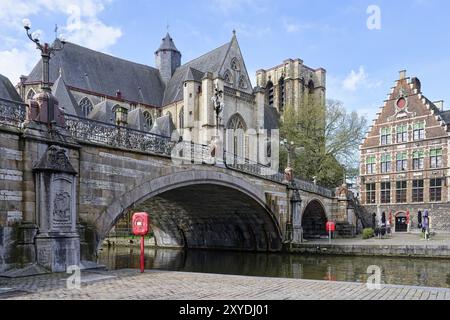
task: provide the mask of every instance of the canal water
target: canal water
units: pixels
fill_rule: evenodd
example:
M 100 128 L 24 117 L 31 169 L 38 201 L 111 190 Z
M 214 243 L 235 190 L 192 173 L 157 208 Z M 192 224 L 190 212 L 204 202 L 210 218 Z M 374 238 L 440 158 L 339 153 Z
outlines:
M 322 280 L 354 282 L 366 282 L 368 277 L 367 270 L 369 266 L 375 265 L 380 267 L 382 271 L 382 283 L 389 284 L 422 286 L 450 288 L 450 260 L 435 259 L 364 257 L 356 257 L 288 254 L 248 253 L 238 252 L 197 250 L 177 250 L 153 248 L 146 248 L 145 264 L 147 269 L 238 275 Z M 99 263 L 107 266 L 110 270 L 126 268 L 134 268 L 139 269 L 139 256 L 140 252 L 138 247 L 103 247 L 99 254 Z

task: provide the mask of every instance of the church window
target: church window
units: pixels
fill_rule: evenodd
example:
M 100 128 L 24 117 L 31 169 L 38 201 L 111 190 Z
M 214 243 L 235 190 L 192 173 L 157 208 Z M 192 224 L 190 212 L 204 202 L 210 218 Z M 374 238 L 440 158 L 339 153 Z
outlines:
M 315 84 L 314 83 L 311 79 L 308 84 L 308 89 L 310 94 L 312 94 L 314 92 L 315 86 Z
M 153 120 L 151 115 L 150 112 L 146 111 L 143 113 L 146 125 L 148 130 L 150 130 L 152 128 Z
M 32 89 L 31 88 L 28 92 L 27 97 L 26 99 L 29 100 L 33 99 L 33 98 L 35 95 L 35 91 Z
M 285 105 L 285 82 L 283 76 L 279 81 L 279 110 L 281 113 L 284 109 Z
M 83 117 L 87 118 L 90 113 L 91 113 L 93 109 L 93 105 L 89 98 L 85 97 L 80 101 L 79 105 Z
M 241 70 L 240 69 L 239 64 L 239 62 L 237 58 L 233 58 L 231 62 L 231 66 L 232 70 L 237 71 Z
M 180 110 L 179 115 L 179 128 L 182 129 L 184 128 L 184 109 L 183 106 Z
M 267 84 L 266 88 L 267 94 L 267 102 L 270 108 L 274 106 L 274 86 L 271 80 Z
M 227 81 L 227 83 L 231 84 L 233 83 L 232 78 L 231 72 L 228 70 L 227 70 L 224 75 L 224 79 L 226 83 Z
M 246 80 L 244 76 L 241 76 L 239 79 L 239 88 L 245 89 L 247 88 L 247 84 Z
M 245 154 L 244 149 L 245 151 L 245 144 L 247 140 L 244 134 L 246 129 L 246 125 L 244 119 L 239 114 L 235 114 L 235 115 L 231 117 L 226 128 L 233 131 L 233 154 L 239 158 L 244 158 Z

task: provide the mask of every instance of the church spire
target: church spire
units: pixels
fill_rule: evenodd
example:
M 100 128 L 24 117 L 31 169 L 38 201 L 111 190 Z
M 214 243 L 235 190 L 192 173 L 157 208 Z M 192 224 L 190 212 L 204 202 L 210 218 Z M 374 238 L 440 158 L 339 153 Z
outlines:
M 161 77 L 165 84 L 170 80 L 175 71 L 181 64 L 181 55 L 180 51 L 176 48 L 175 44 L 168 31 L 166 35 L 162 40 L 162 43 L 158 49 L 155 53 L 156 65 L 160 72 Z

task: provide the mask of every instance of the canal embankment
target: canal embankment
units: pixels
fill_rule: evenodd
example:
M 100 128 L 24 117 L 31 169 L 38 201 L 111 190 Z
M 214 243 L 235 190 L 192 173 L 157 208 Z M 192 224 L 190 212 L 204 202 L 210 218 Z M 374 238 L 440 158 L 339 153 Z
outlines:
M 406 233 L 404 234 L 394 234 L 384 238 L 380 238 L 364 239 L 360 238 L 348 239 L 332 239 L 331 242 L 327 239 L 313 240 L 298 244 L 290 244 L 285 247 L 285 250 L 291 253 L 306 254 L 335 255 L 358 256 L 404 257 L 425 258 L 443 258 L 450 259 L 450 234 L 446 233 L 435 234 L 429 241 L 422 238 L 420 233 Z

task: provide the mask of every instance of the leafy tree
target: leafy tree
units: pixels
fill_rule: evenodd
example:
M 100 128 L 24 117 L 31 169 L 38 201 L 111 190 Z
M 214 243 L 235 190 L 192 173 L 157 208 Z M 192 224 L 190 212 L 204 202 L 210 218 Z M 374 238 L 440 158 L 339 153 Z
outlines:
M 365 133 L 367 122 L 365 118 L 360 116 L 355 112 L 348 113 L 340 101 L 328 100 L 325 108 L 319 104 L 312 102 L 298 110 L 288 105 L 283 114 L 281 128 L 281 137 L 293 142 L 304 149 L 291 160 L 296 174 L 310 181 L 315 179 L 319 184 L 330 187 L 335 187 L 343 183 L 344 171 L 349 175 L 357 175 L 358 165 L 358 147 Z M 283 148 L 280 161 L 282 166 L 286 166 L 287 153 Z

